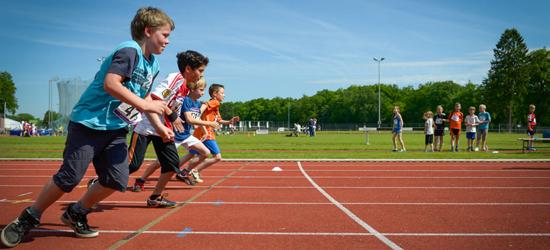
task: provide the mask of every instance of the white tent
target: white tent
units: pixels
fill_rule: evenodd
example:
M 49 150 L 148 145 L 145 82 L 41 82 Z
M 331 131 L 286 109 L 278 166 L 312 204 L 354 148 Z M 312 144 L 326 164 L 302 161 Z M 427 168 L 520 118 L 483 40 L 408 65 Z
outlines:
M 6 118 L 4 122 L 4 128 L 8 130 L 16 130 L 20 129 L 20 127 L 21 123 L 11 119 L 7 118 Z M 1 117 L 0 119 L 2 119 Z

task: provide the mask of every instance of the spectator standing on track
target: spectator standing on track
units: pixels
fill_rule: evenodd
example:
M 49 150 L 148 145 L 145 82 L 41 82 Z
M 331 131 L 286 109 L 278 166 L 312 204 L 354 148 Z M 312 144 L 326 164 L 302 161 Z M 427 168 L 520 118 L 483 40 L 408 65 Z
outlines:
M 393 116 L 392 137 L 393 147 L 392 151 L 395 152 L 406 152 L 405 146 L 402 135 L 403 121 L 403 119 L 400 113 L 400 109 L 399 106 L 395 106 L 393 110 Z M 397 146 L 396 139 L 398 139 L 401 147 L 402 148 L 398 150 Z
M 169 42 L 168 37 L 175 26 L 171 18 L 159 9 L 149 7 L 139 9 L 131 23 L 132 40 L 121 43 L 103 62 L 93 81 L 85 91 L 73 109 L 69 125 L 63 163 L 58 171 L 44 187 L 34 203 L 29 207 L 23 210 L 19 217 L 2 229 L 1 240 L 6 247 L 15 247 L 30 230 L 39 225 L 42 213 L 66 193 L 71 192 L 80 182 L 92 161 L 99 178 L 99 183 L 93 186 L 75 203 L 70 203 L 61 217 L 61 221 L 73 229 L 77 237 L 84 238 L 97 237 L 99 233 L 88 225 L 87 216 L 92 206 L 117 191 L 125 192 L 128 181 L 128 167 L 126 137 L 128 130 L 128 123 L 136 122 L 140 117 L 140 112 L 148 112 L 162 114 L 167 106 L 160 101 L 145 100 L 159 68 L 158 61 L 155 55 L 161 54 Z
M 486 107 L 484 104 L 480 104 L 482 105 L 479 105 L 479 110 L 478 117 L 480 121 L 480 123 L 478 127 L 477 139 L 475 151 L 479 151 L 480 142 L 481 140 L 481 150 L 486 151 L 488 151 L 488 148 L 486 138 L 488 132 L 489 124 L 491 121 L 491 117 L 490 113 L 486 111 Z

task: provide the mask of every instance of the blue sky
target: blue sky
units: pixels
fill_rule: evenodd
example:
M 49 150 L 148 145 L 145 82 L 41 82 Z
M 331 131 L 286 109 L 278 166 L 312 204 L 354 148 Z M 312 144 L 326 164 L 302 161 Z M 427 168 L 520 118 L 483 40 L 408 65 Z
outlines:
M 462 84 L 470 81 L 479 84 L 486 75 L 493 57 L 492 51 L 504 29 L 514 27 L 520 31 L 530 49 L 550 47 L 550 1 L 541 0 L 537 1 L 368 1 L 364 0 L 316 1 L 136 1 L 125 0 L 61 1 L 1 1 L 0 22 L 4 24 L 0 37 L 1 56 L 0 71 L 10 71 L 17 87 L 18 113 L 30 113 L 41 118 L 48 107 L 48 80 L 54 77 L 91 79 L 99 67 L 97 59 L 109 53 L 118 43 L 130 39 L 129 23 L 138 8 L 151 5 L 161 8 L 175 20 L 176 28 L 170 38 L 172 42 L 160 57 L 161 71 L 158 80 L 177 69 L 175 57 L 177 52 L 192 49 L 207 55 L 211 59 L 206 74 L 207 81 L 226 84 L 226 101 L 244 101 L 257 98 L 289 97 L 298 98 L 325 89 L 333 90 L 353 85 L 375 84 L 377 80 L 377 67 L 372 57 L 383 57 L 381 77 L 383 82 L 403 86 L 441 80 L 452 80 Z M 54 96 L 54 111 L 58 108 L 57 96 Z

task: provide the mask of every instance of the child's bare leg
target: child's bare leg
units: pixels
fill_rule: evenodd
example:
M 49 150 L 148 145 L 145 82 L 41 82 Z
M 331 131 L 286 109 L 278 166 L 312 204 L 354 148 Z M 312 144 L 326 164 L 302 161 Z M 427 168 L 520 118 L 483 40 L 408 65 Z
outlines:
M 118 190 L 102 186 L 99 182 L 97 182 L 89 188 L 82 198 L 79 201 L 82 207 L 85 208 L 89 209 L 90 208 L 94 205 L 108 197 Z
M 194 168 L 199 172 L 221 161 L 222 159 L 221 154 L 217 154 L 210 158 L 205 160 L 200 164 L 199 164 Z
M 393 146 L 393 150 L 397 150 L 396 138 L 397 134 L 398 133 L 393 133 L 392 138 Z
M 152 194 L 152 196 L 159 195 L 161 195 L 165 188 L 168 182 L 176 172 L 171 172 L 161 173 L 161 174 L 158 181 Z
M 158 160 L 155 160 L 155 162 L 149 164 L 144 172 L 141 176 L 140 179 L 145 180 L 147 180 L 156 170 L 160 168 L 160 164 Z
M 52 178 L 43 188 L 41 192 L 36 200 L 31 207 L 33 210 L 41 213 L 43 212 L 56 201 L 62 197 L 65 194 L 54 182 Z
M 401 147 L 402 150 L 406 150 L 405 147 L 404 141 L 403 140 L 402 133 L 399 133 L 398 136 Z

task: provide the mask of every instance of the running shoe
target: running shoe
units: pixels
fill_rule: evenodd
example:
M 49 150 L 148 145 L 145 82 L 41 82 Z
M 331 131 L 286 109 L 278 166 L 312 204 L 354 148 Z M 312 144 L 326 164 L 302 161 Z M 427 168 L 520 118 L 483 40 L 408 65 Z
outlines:
M 192 169 L 189 174 L 189 176 L 190 176 L 198 183 L 202 183 L 204 182 L 201 178 L 199 171 L 195 170 L 197 169 Z
M 178 204 L 175 202 L 171 201 L 165 198 L 169 195 L 165 194 L 162 194 L 164 195 L 161 195 L 157 198 L 153 200 L 149 198 L 147 200 L 147 205 L 148 207 L 163 208 L 171 208 L 176 206 Z
M 144 190 L 144 185 L 146 181 L 140 178 L 136 178 L 134 184 L 132 187 L 132 192 L 140 192 Z
M 67 208 L 60 218 L 62 222 L 72 228 L 78 238 L 93 238 L 98 236 L 99 232 L 90 228 L 88 224 L 87 215 L 85 212 L 84 214 L 73 211 L 73 206 L 77 203 L 71 203 Z
M 193 186 L 196 185 L 196 181 L 189 177 L 189 176 L 188 172 L 185 170 L 182 171 L 176 174 L 176 179 L 177 179 L 185 183 L 185 184 Z
M 38 227 L 40 223 L 38 219 L 32 216 L 27 210 L 28 208 L 23 210 L 19 217 L 17 218 L 2 229 L 0 237 L 3 244 L 7 247 L 15 247 L 20 243 L 24 236 L 28 234 L 33 227 Z

